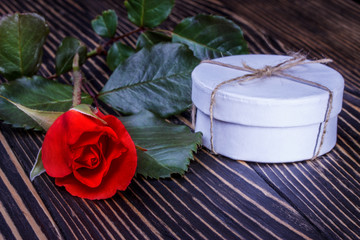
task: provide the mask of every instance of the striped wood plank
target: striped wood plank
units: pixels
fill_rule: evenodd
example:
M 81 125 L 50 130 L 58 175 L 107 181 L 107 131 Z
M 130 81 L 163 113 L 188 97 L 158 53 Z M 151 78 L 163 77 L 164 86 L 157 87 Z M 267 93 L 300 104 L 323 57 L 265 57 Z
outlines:
M 344 108 L 339 118 L 338 143 L 332 152 L 316 160 L 290 164 L 261 164 L 233 161 L 221 156 L 213 156 L 205 149 L 199 150 L 185 177 L 176 176 L 165 180 L 150 180 L 139 177 L 133 180 L 129 188 L 108 200 L 90 201 L 72 197 L 63 189 L 55 186 L 53 180 L 44 174 L 31 183 L 27 177 L 44 136 L 42 133 L 11 128 L 7 125 L 0 125 L 0 225 L 0 238 L 10 239 L 169 239 L 360 239 L 360 206 L 359 191 L 360 169 L 359 165 L 360 69 L 359 39 L 360 29 L 360 11 L 357 3 L 349 0 L 290 1 L 278 0 L 184 0 L 177 1 L 172 16 L 161 26 L 171 30 L 182 18 L 200 13 L 217 14 L 227 16 L 242 27 L 252 53 L 284 54 L 291 50 L 310 52 L 309 57 L 319 58 L 325 56 L 335 59 L 331 65 L 345 76 Z M 0 14 L 29 11 L 41 13 L 49 22 L 51 31 L 45 46 L 44 63 L 40 71 L 41 75 L 48 76 L 54 73 L 54 58 L 57 47 L 65 36 L 76 36 L 92 50 L 102 40 L 90 29 L 90 21 L 103 10 L 113 8 L 121 18 L 117 34 L 127 33 L 135 28 L 127 19 L 123 4 L 115 1 L 86 1 L 62 0 L 15 1 L 5 0 L 0 3 Z M 93 58 L 86 63 L 83 69 L 93 91 L 98 92 L 110 75 L 103 58 Z M 190 113 L 186 112 L 170 121 L 190 126 Z M 125 39 L 125 43 L 135 46 L 136 35 Z M 64 75 L 58 80 L 69 84 L 69 75 Z

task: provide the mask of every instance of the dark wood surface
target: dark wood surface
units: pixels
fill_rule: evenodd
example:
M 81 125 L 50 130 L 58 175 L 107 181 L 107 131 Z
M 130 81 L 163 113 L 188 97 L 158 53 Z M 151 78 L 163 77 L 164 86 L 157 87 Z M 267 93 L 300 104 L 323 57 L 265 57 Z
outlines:
M 207 13 L 227 16 L 242 27 L 252 53 L 284 54 L 290 51 L 304 51 L 311 58 L 329 57 L 335 61 L 329 65 L 341 73 L 346 78 L 343 109 L 339 117 L 337 146 L 330 153 L 315 160 L 288 164 L 262 164 L 233 161 L 221 156 L 214 156 L 204 149 L 200 149 L 185 176 L 162 180 L 149 180 L 139 177 L 134 179 L 128 189 L 107 200 L 91 201 L 71 196 L 62 188 L 55 186 L 54 180 L 45 174 L 31 182 L 28 176 L 44 137 L 43 133 L 12 128 L 0 123 L 0 239 L 212 239 L 360 239 L 360 233 L 360 119 L 360 5 L 354 0 L 313 0 L 309 1 L 261 0 L 177 0 L 172 16 L 162 26 L 171 29 L 183 18 L 200 13 Z M 44 63 L 41 69 L 41 74 L 48 76 L 54 73 L 54 54 L 62 38 L 69 35 L 77 37 L 93 50 L 101 40 L 91 30 L 90 21 L 103 10 L 113 8 L 120 17 L 118 33 L 123 34 L 136 28 L 127 21 L 123 1 L 86 1 L 64 0 L 49 1 L 1 0 L 0 5 L 0 15 L 16 12 L 38 12 L 48 20 L 51 31 L 45 46 Z M 94 91 L 99 91 L 110 74 L 102 57 L 91 58 L 83 69 Z M 171 120 L 190 126 L 188 112 Z M 130 37 L 123 40 L 133 46 L 137 38 Z M 64 76 L 62 81 L 68 82 L 69 76 Z

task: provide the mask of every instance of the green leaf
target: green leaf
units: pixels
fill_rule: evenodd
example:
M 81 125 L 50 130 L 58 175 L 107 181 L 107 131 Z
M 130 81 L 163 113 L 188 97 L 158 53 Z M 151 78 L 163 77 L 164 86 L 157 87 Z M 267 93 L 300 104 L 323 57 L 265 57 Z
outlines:
M 97 116 L 94 111 L 97 109 L 93 109 L 90 105 L 86 104 L 80 104 L 76 106 L 70 109 L 70 110 L 74 110 L 79 112 L 83 114 L 97 119 L 105 124 L 107 124 L 104 120 Z
M 103 37 L 110 38 L 112 38 L 115 34 L 118 23 L 118 19 L 117 15 L 114 10 L 107 10 L 102 12 L 102 15 L 97 16 L 95 19 L 91 21 L 91 24 L 94 31 L 99 35 Z
M 135 53 L 135 50 L 129 46 L 126 45 L 119 42 L 116 43 L 115 42 L 109 50 L 107 56 L 107 63 L 109 68 L 113 71 L 117 68 L 116 67 L 130 56 Z
M 174 5 L 174 0 L 125 0 L 125 6 L 128 12 L 128 17 L 131 22 L 140 27 L 147 27 L 152 28 L 157 26 L 167 18 L 171 12 Z
M 79 62 L 81 66 L 84 63 L 86 59 L 87 49 L 78 39 L 71 37 L 65 37 L 59 47 L 56 53 L 56 75 L 60 75 L 69 71 L 72 69 L 72 65 L 74 57 L 77 52 L 79 55 Z
M 197 15 L 197 16 L 184 19 L 181 23 L 176 26 L 173 32 L 172 41 L 186 44 L 193 51 L 195 56 L 201 59 L 209 59 L 231 55 L 242 54 L 248 53 L 247 45 L 240 27 L 233 22 L 223 17 L 206 15 Z
M 30 117 L 40 125 L 43 129 L 47 131 L 53 123 L 63 112 L 47 111 L 37 110 L 29 108 L 26 107 L 20 104 L 14 102 L 7 98 L 0 95 L 0 99 L 1 98 L 7 101 L 15 106 L 20 110 Z
M 147 31 L 140 35 L 137 41 L 136 48 L 138 50 L 145 47 L 151 47 L 156 44 L 158 43 L 165 42 L 169 42 L 171 41 L 171 37 L 159 32 Z
M 32 169 L 30 173 L 30 180 L 32 181 L 37 177 L 43 173 L 46 172 L 45 168 L 44 168 L 41 156 L 42 156 L 42 150 L 40 147 L 40 149 L 37 156 L 36 160 Z
M 145 111 L 138 114 L 127 117 L 121 117 L 120 119 L 129 133 L 135 144 L 147 149 L 147 151 L 138 150 L 138 161 L 137 174 L 141 174 L 146 177 L 157 178 L 161 178 L 170 177 L 170 175 L 175 173 L 184 174 L 187 169 L 191 159 L 193 159 L 193 152 L 197 152 L 197 147 L 201 145 L 202 133 L 192 133 L 187 126 L 171 124 L 159 118 L 150 112 Z
M 4 16 L 0 18 L 0 73 L 9 80 L 13 80 L 22 76 L 33 76 L 38 70 L 42 61 L 43 49 L 43 45 L 49 32 L 49 28 L 44 18 L 38 14 L 32 13 L 14 13 L 16 14 Z
M 61 84 L 38 76 L 34 76 L 31 78 L 24 77 L 11 82 L 8 84 L 4 84 L 0 85 L 0 95 L 24 107 L 34 110 L 56 112 L 64 112 L 70 109 L 72 105 L 72 87 L 67 85 Z M 34 119 L 29 116 L 22 110 L 12 103 L 0 97 L 0 119 L 4 119 L 5 123 L 11 124 L 15 127 L 21 127 L 27 129 L 33 128 L 40 131 L 42 128 Z M 83 103 L 91 103 L 91 97 L 87 95 L 83 94 Z
M 130 57 L 124 62 L 117 67 L 106 84 L 99 94 L 99 99 L 125 114 L 131 114 L 139 112 L 145 109 L 151 111 L 160 116 L 165 117 L 179 113 L 188 108 L 191 104 L 191 73 L 193 69 L 200 61 L 192 55 L 192 53 L 185 45 L 168 43 L 169 44 L 157 44 L 150 49 L 144 48 Z

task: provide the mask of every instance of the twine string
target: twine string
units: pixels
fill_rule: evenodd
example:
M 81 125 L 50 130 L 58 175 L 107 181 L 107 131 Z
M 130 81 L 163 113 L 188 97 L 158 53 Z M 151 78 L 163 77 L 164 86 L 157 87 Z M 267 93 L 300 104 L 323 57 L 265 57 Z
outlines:
M 230 64 L 220 62 L 211 60 L 204 60 L 200 63 L 205 63 L 217 65 L 224 67 L 242 71 L 251 72 L 245 75 L 233 78 L 220 83 L 215 87 L 211 94 L 210 109 L 210 139 L 211 151 L 217 154 L 214 149 L 214 145 L 213 141 L 214 135 L 213 131 L 215 96 L 219 89 L 225 85 L 229 84 L 233 82 L 242 83 L 256 79 L 263 78 L 267 78 L 272 76 L 276 76 L 280 77 L 303 84 L 318 88 L 328 92 L 329 96 L 326 110 L 324 118 L 324 122 L 322 134 L 321 129 L 322 123 L 319 127 L 319 131 L 315 145 L 313 156 L 311 159 L 315 159 L 319 155 L 324 142 L 324 138 L 326 133 L 326 129 L 329 121 L 333 103 L 333 94 L 331 90 L 324 85 L 301 78 L 285 73 L 284 71 L 293 67 L 306 64 L 328 63 L 333 61 L 330 59 L 322 59 L 311 61 L 307 61 L 305 56 L 300 54 L 294 54 L 291 58 L 280 63 L 274 66 L 267 65 L 262 68 L 253 68 L 249 66 L 243 62 L 241 66 L 237 66 Z M 319 140 L 320 133 L 321 133 L 320 143 L 318 149 L 317 147 Z

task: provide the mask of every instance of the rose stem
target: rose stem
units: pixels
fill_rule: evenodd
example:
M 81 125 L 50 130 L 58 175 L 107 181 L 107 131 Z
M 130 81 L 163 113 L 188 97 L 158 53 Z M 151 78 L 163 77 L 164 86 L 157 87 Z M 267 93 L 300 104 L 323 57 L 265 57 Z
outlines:
M 113 43 L 131 35 L 135 33 L 144 31 L 147 29 L 143 27 L 139 27 L 139 28 L 114 38 L 112 38 L 108 41 L 102 45 L 100 45 L 95 49 L 87 53 L 87 58 L 93 57 L 99 55 L 103 53 L 105 56 L 107 53 L 105 49 L 105 48 Z
M 119 40 L 129 36 L 137 32 L 140 32 L 146 30 L 144 27 L 140 27 L 136 29 L 127 33 L 111 39 L 107 42 L 104 45 L 104 49 L 107 45 L 108 46 L 113 43 Z
M 58 77 L 58 75 L 54 74 L 45 78 L 49 79 L 53 79 Z
M 79 56 L 77 53 L 74 57 L 72 68 L 73 68 L 72 75 L 74 88 L 73 86 L 73 107 L 77 106 L 77 105 L 81 104 L 81 90 L 82 80 L 82 76 L 79 65 Z
M 139 28 L 119 36 L 111 39 L 102 45 L 99 45 L 96 49 L 92 50 L 87 53 L 86 57 L 89 58 L 97 56 L 101 54 L 107 55 L 107 51 L 105 49 L 106 47 L 115 42 L 119 40 L 129 36 L 137 32 L 141 32 L 146 30 L 147 29 L 143 27 L 139 27 Z M 48 75 L 47 79 L 53 79 L 59 77 L 58 75 L 54 74 L 49 76 Z

